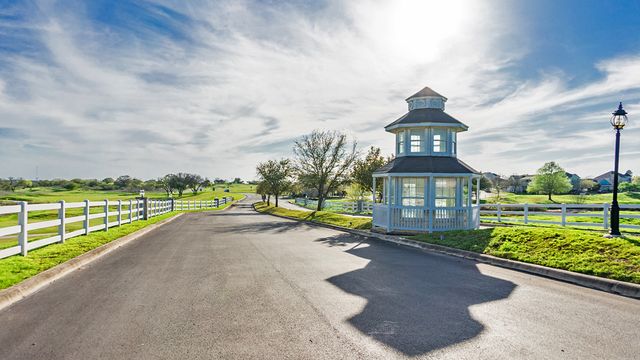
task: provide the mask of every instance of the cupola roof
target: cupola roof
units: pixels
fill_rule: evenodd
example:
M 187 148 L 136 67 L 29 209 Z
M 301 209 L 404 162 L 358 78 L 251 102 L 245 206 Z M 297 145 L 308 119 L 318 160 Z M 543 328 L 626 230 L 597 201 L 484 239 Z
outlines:
M 414 98 L 427 97 L 440 97 L 446 99 L 447 98 L 428 87 L 425 87 L 419 91 L 406 99 L 406 101 L 407 101 Z

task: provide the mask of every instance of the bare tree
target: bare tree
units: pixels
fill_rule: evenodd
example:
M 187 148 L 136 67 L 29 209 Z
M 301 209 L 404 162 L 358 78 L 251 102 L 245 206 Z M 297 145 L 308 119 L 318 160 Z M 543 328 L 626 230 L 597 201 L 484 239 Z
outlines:
M 350 169 L 358 156 L 355 139 L 350 145 L 345 134 L 334 131 L 328 131 L 314 130 L 311 134 L 303 136 L 300 140 L 296 141 L 293 149 L 296 156 L 296 170 L 299 181 L 306 186 L 318 191 L 318 200 L 317 211 L 321 210 L 324 202 L 328 194 L 336 190 L 339 186 L 348 182 Z
M 372 147 L 369 150 L 364 159 L 358 159 L 354 162 L 353 169 L 351 172 L 351 181 L 358 188 L 359 196 L 362 197 L 365 192 L 370 191 L 376 195 L 375 198 L 378 198 L 378 194 L 382 194 L 382 182 L 378 182 L 376 185 L 376 189 L 373 189 L 373 172 L 391 160 L 391 158 L 385 159 L 381 154 L 380 148 Z

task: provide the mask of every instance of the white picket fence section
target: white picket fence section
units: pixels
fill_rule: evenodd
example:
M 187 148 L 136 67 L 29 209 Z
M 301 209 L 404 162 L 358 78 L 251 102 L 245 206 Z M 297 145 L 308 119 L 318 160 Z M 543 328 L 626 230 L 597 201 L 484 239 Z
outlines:
M 604 229 L 609 229 L 610 204 L 482 204 L 480 212 L 481 221 L 506 222 L 520 222 L 524 224 L 536 223 L 566 226 L 580 226 L 601 227 Z M 622 219 L 640 219 L 640 204 L 627 205 L 620 205 L 620 228 L 636 229 L 640 229 L 640 225 L 625 224 Z M 593 218 L 595 221 L 584 222 L 570 221 L 570 217 L 580 217 Z M 536 219 L 536 215 L 541 215 L 557 217 L 557 221 Z
M 57 203 L 31 204 L 22 201 L 16 205 L 0 206 L 0 216 L 18 214 L 18 224 L 13 226 L 0 227 L 0 238 L 18 235 L 18 245 L 0 250 L 0 259 L 19 254 L 27 257 L 28 251 L 55 243 L 63 243 L 68 239 L 98 231 L 108 231 L 110 227 L 120 226 L 139 220 L 144 220 L 173 211 L 184 211 L 217 208 L 233 201 L 233 197 L 226 197 L 221 199 L 184 201 L 180 200 L 162 200 L 142 199 L 109 201 L 111 200 L 97 201 L 69 202 L 61 201 Z M 50 227 L 57 227 L 57 234 L 31 242 L 29 240 L 29 232 Z M 29 213 L 36 211 L 57 211 L 57 218 L 44 221 L 33 222 L 29 221 Z M 67 217 L 66 210 L 82 208 L 82 215 Z M 82 229 L 67 232 L 67 225 L 82 222 Z M 91 225 L 91 219 L 102 219 L 101 224 Z M 96 208 L 102 212 L 91 212 Z
M 353 213 L 371 213 L 373 210 L 373 203 L 369 201 L 325 201 L 323 205 L 323 210 L 327 210 L 336 212 Z M 296 198 L 295 201 L 296 204 L 307 208 L 315 210 L 317 207 L 317 200 L 312 200 L 305 198 Z

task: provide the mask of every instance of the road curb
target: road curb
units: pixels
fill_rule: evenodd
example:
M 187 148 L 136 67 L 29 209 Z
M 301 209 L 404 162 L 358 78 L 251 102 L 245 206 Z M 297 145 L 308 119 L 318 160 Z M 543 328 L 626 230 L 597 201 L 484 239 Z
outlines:
M 182 216 L 185 213 L 179 213 L 174 216 L 143 228 L 133 233 L 129 234 L 105 244 L 33 276 L 25 280 L 6 289 L 0 290 L 0 310 L 9 306 L 70 273 L 75 270 L 90 263 L 95 260 L 126 244 Z
M 398 236 L 392 236 L 384 234 L 380 234 L 364 230 L 357 230 L 338 226 L 303 220 L 275 214 L 263 213 L 264 214 L 297 221 L 309 224 L 341 231 L 400 245 L 422 250 L 428 252 L 433 252 L 467 259 L 492 265 L 528 273 L 574 284 L 619 295 L 636 299 L 640 299 L 640 285 L 626 282 L 598 277 L 549 267 L 496 257 L 491 255 L 477 253 L 408 239 Z M 253 207 L 255 211 L 255 203 Z

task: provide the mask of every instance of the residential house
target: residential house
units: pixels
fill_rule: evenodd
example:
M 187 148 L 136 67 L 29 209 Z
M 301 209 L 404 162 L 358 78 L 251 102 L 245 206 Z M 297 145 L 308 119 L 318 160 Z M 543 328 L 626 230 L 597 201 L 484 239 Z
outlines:
M 576 192 L 580 192 L 581 188 L 581 178 L 576 174 L 565 172 L 565 173 L 567 177 L 570 181 L 572 185 L 572 191 L 578 193 Z
M 599 192 L 606 192 L 613 191 L 614 175 L 614 171 L 609 171 L 594 178 L 594 180 L 600 185 Z M 631 170 L 627 170 L 624 174 L 618 173 L 618 183 L 628 182 L 632 181 L 633 174 Z
M 525 193 L 529 184 L 533 179 L 533 175 L 511 175 L 507 180 L 507 191 L 513 193 L 520 194 Z

